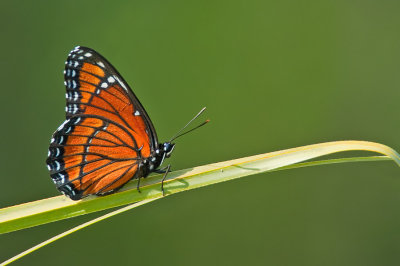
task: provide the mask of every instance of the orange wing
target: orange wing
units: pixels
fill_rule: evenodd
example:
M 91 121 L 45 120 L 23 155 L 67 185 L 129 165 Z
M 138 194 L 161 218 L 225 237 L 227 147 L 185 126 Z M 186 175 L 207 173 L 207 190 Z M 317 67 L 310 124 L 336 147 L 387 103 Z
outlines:
M 113 192 L 121 187 L 131 179 L 141 177 L 140 162 L 150 156 L 159 143 L 152 123 L 142 105 L 119 74 L 106 59 L 93 50 L 85 47 L 77 47 L 69 54 L 64 74 L 65 78 L 67 104 L 66 109 L 66 120 L 57 130 L 54 134 L 50 145 L 47 163 L 52 178 L 58 189 L 72 199 L 76 200 L 91 194 L 102 195 Z

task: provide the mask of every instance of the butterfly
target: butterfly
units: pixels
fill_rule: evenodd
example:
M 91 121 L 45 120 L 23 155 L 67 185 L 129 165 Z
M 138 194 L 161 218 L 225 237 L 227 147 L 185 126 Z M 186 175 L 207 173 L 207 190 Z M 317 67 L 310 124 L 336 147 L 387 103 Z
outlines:
M 159 170 L 165 158 L 170 157 L 175 147 L 173 140 L 195 129 L 179 134 L 187 126 L 203 112 L 204 108 L 174 137 L 170 141 L 159 143 L 155 129 L 151 120 L 143 106 L 128 85 L 114 67 L 102 56 L 92 49 L 86 47 L 78 46 L 70 52 L 65 63 L 64 77 L 66 89 L 66 119 L 53 134 L 49 148 L 46 162 L 50 175 L 58 190 L 73 200 L 78 200 L 89 195 L 105 195 L 115 192 L 132 179 L 138 179 L 137 187 L 139 191 L 140 178 L 144 178 L 152 172 L 164 173 L 161 188 L 164 194 L 163 183 L 171 165 Z M 196 127 L 206 124 L 208 120 Z

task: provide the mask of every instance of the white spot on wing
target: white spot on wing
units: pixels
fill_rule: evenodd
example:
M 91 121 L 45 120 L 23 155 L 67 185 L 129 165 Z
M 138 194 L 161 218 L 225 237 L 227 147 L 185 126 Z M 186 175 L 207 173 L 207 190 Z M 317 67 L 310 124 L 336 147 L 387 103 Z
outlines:
M 72 195 L 73 197 L 76 193 L 75 192 L 70 185 L 66 185 L 64 186 Z
M 59 174 L 61 178 L 61 182 L 64 183 L 65 181 L 65 175 L 64 175 L 60 173 Z
M 134 113 L 135 116 L 139 116 L 140 114 L 140 113 L 137 109 Z
M 109 83 L 114 83 L 115 81 L 115 79 L 114 78 L 110 76 L 111 77 L 107 77 L 109 78 L 107 79 Z
M 71 112 L 69 113 L 75 114 L 79 109 L 77 104 L 69 104 L 68 107 L 68 112 Z
M 58 170 L 60 169 L 60 163 L 58 161 L 54 161 L 54 162 L 56 165 L 55 169 Z
M 53 181 L 55 184 L 60 183 L 64 183 L 65 181 L 65 175 L 61 173 L 58 173 L 52 176 Z
M 58 131 L 62 130 L 65 125 L 69 120 L 64 121 L 58 128 L 57 131 Z
M 93 56 L 92 55 L 92 54 L 88 52 L 89 53 L 85 53 L 84 56 L 89 57 Z
M 105 68 L 105 65 L 100 61 L 96 63 L 103 68 Z
M 105 82 L 104 81 L 101 85 L 102 88 L 107 88 L 108 86 L 109 85 Z
M 122 81 L 116 76 L 114 76 L 115 78 L 118 82 L 125 90 L 126 91 L 128 91 L 128 89 Z

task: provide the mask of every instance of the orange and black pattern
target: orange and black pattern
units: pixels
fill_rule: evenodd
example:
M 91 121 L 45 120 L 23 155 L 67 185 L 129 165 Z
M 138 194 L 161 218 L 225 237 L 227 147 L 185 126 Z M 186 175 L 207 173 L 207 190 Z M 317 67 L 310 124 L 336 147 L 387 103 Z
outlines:
M 165 156 L 164 152 L 159 144 L 155 130 L 145 110 L 122 77 L 108 61 L 92 49 L 78 46 L 68 56 L 64 73 L 66 92 L 66 120 L 56 131 L 53 135 L 49 149 L 48 157 L 46 162 L 52 179 L 59 190 L 74 200 L 93 194 L 98 195 L 104 195 L 115 191 L 120 188 L 131 179 L 144 177 L 156 169 L 162 162 Z

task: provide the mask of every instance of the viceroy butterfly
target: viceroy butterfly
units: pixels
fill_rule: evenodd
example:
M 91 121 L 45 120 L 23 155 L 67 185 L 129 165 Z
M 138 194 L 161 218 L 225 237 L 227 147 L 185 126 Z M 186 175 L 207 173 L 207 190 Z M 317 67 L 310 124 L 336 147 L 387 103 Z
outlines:
M 164 143 L 159 143 L 155 129 L 143 106 L 119 73 L 105 58 L 92 49 L 86 47 L 78 46 L 68 55 L 64 72 L 66 91 L 66 119 L 53 135 L 51 141 L 46 162 L 52 179 L 58 190 L 73 200 L 78 200 L 89 195 L 105 195 L 115 192 L 132 179 L 138 179 L 138 191 L 140 178 L 144 178 L 152 172 L 164 172 L 161 188 L 164 194 L 163 183 L 170 168 L 170 164 L 163 169 L 158 169 L 164 160 L 170 156 L 176 144 L 171 141 L 207 123 L 209 119 L 191 130 L 179 134 L 206 109 L 204 108 L 183 128 L 171 140 Z

